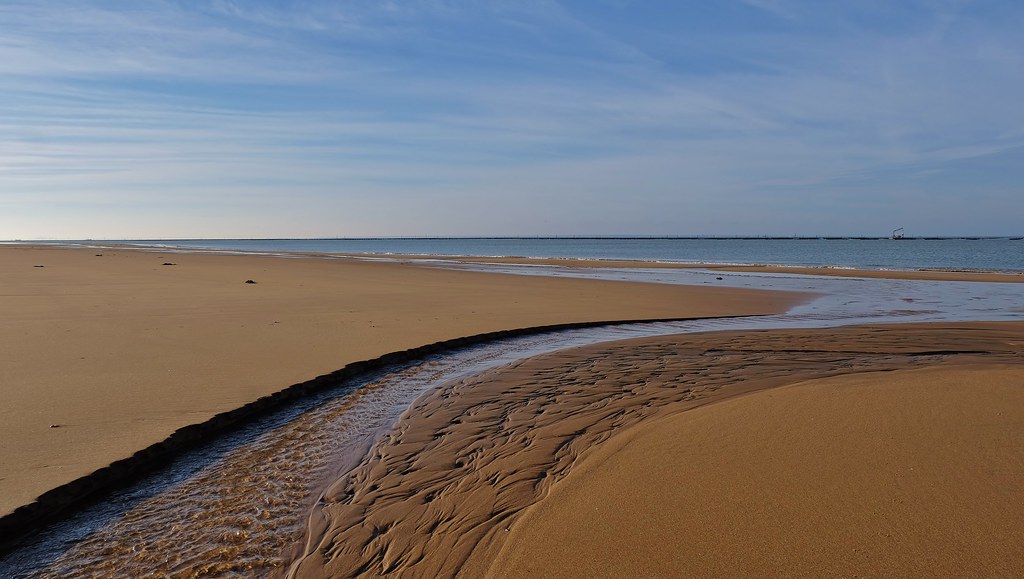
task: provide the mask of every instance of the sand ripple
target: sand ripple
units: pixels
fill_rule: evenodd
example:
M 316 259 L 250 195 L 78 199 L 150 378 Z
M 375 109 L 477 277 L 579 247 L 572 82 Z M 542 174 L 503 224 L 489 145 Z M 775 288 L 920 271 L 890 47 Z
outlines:
M 369 459 L 331 489 L 319 511 L 318 535 L 296 571 L 301 577 L 376 575 L 450 576 L 482 573 L 522 511 L 540 500 L 589 451 L 617 433 L 650 417 L 680 412 L 732 396 L 805 379 L 864 371 L 891 370 L 969 360 L 1017 362 L 1019 346 L 1012 334 L 997 330 L 974 332 L 962 328 L 857 328 L 817 331 L 728 332 L 626 341 L 549 354 L 453 383 L 423 398 L 407 412 L 396 429 L 375 447 Z
M 75 544 L 37 576 L 170 576 L 183 577 L 284 574 L 309 523 L 311 540 L 296 572 L 300 576 L 405 574 L 449 576 L 461 571 L 480 572 L 524 509 L 542 499 L 586 454 L 617 433 L 650 417 L 679 412 L 741 393 L 813 377 L 927 365 L 968 358 L 1017 361 L 1022 342 L 1018 334 L 993 327 L 985 330 L 925 327 L 730 332 L 685 335 L 607 343 L 540 356 L 448 384 L 409 406 L 422 389 L 458 375 L 451 367 L 429 362 L 371 380 L 354 396 L 341 397 L 237 449 L 185 481 L 132 507 L 122 518 Z M 398 424 L 367 454 L 371 440 L 409 408 Z M 330 480 L 337 480 L 309 519 L 310 510 Z

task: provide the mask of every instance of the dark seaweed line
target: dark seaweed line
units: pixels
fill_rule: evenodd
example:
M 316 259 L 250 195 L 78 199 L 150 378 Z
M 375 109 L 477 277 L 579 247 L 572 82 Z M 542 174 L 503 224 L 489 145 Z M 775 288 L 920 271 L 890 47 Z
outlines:
M 496 340 L 568 330 L 641 323 L 655 323 L 760 317 L 754 316 L 709 316 L 579 322 L 528 327 L 490 332 L 441 341 L 348 364 L 340 369 L 288 387 L 248 403 L 236 409 L 217 414 L 205 421 L 180 428 L 163 440 L 138 451 L 132 455 L 44 493 L 34 501 L 0 518 L 0 557 L 9 554 L 26 538 L 50 525 L 74 514 L 88 506 L 158 470 L 173 460 L 219 436 L 227 434 L 312 395 L 337 386 L 343 382 L 394 364 L 408 362 L 430 355 L 448 352 Z

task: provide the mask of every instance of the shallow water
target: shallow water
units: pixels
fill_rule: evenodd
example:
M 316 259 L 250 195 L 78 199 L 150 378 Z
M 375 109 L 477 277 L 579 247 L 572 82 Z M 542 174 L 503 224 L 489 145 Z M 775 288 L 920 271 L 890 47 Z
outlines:
M 851 267 L 871 269 L 903 269 L 934 268 L 1024 271 L 1024 241 L 1021 237 L 908 239 L 897 241 L 889 240 L 887 230 L 878 238 L 794 238 L 778 239 L 756 238 L 429 238 L 340 239 L 268 239 L 123 240 L 111 242 L 155 247 L 192 249 L 203 248 L 233 251 L 345 253 L 386 255 L 391 254 L 546 257 L 648 260 L 690 263 L 762 264 Z
M 177 460 L 166 469 L 37 536 L 18 551 L 0 561 L 0 576 L 215 576 L 228 574 L 261 575 L 281 570 L 288 561 L 287 551 L 302 535 L 310 510 L 323 490 L 361 460 L 375 439 L 384 434 L 419 395 L 444 383 L 528 357 L 565 348 L 625 338 L 717 330 L 827 327 L 852 323 L 1024 319 L 1024 284 L 1003 284 L 860 279 L 669 270 L 569 270 L 558 268 L 529 268 L 534 274 L 763 288 L 819 292 L 823 297 L 784 314 L 760 317 L 620 325 L 554 332 L 497 341 L 394 367 L 350 381 Z M 520 272 L 520 267 L 441 264 L 445 266 Z
M 1024 319 L 1024 284 L 860 278 L 802 275 L 779 273 L 733 272 L 692 269 L 601 268 L 597 269 L 544 266 L 521 266 L 498 264 L 468 264 L 438 260 L 434 264 L 441 267 L 506 273 L 692 285 L 712 285 L 720 287 L 751 288 L 818 293 L 820 298 L 791 310 L 785 317 L 813 314 L 832 319 L 858 319 L 866 323 L 893 321 L 990 321 Z M 905 320 L 904 315 L 911 315 L 913 320 Z

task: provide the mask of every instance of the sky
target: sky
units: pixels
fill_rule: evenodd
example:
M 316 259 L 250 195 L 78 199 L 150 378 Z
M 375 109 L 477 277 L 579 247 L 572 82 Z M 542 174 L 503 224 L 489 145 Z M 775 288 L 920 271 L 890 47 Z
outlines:
M 637 0 L 178 0 L 1 0 L 0 5 L 0 239 L 581 235 L 885 235 L 900 226 L 910 235 L 1016 235 L 1024 228 L 1024 2 L 950 0 Z

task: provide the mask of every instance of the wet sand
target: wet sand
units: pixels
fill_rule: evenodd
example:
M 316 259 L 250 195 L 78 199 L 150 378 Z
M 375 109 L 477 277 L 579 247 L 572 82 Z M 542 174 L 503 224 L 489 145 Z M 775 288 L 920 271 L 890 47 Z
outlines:
M 335 254 L 347 257 L 423 261 L 435 261 L 439 259 L 472 264 L 501 264 L 539 266 L 553 266 L 565 268 L 598 268 L 695 269 L 717 271 L 809 275 L 840 277 L 942 281 L 1024 283 L 1024 272 L 1000 272 L 927 269 L 913 270 L 879 270 L 848 268 L 768 265 L 692 264 L 654 261 L 598 259 L 554 258 L 452 256 L 404 255 L 375 256 L 360 254 Z
M 836 329 L 709 333 L 613 342 L 541 356 L 450 385 L 421 398 L 357 469 L 331 487 L 311 521 L 311 541 L 296 569 L 297 577 L 403 574 L 422 576 L 534 576 L 951 575 L 1020 575 L 1024 570 L 1024 465 L 1020 426 L 1024 421 L 1024 323 L 991 323 L 850 327 Z
M 41 493 L 162 440 L 175 430 L 353 362 L 446 339 L 505 329 L 585 321 L 753 314 L 784 311 L 807 296 L 774 292 L 519 276 L 436 269 L 412 264 L 218 254 L 181 254 L 110 249 L 2 246 L 0 250 L 0 389 L 0 516 L 31 501 Z
M 1024 272 L 938 269 L 894 270 L 865 269 L 824 266 L 792 266 L 757 264 L 742 265 L 738 264 L 692 263 L 619 259 L 560 258 L 512 256 L 475 256 L 399 254 L 328 253 L 318 252 L 291 252 L 290 255 L 327 258 L 344 258 L 360 260 L 421 262 L 428 264 L 447 262 L 480 264 L 516 265 L 590 269 L 696 269 L 713 271 L 808 275 L 837 277 L 939 281 L 951 281 L 1024 283 Z M 111 245 L 113 249 L 141 251 L 153 251 L 153 249 L 135 246 Z M 251 250 L 237 250 L 229 253 L 251 254 L 264 253 Z M 229 252 L 225 250 L 210 249 L 201 251 L 214 254 Z

